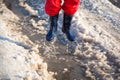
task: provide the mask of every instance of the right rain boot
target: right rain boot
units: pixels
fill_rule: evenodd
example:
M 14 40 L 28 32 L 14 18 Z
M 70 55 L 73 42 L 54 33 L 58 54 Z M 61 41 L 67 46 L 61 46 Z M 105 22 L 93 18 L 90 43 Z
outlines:
M 58 15 L 54 16 L 50 16 L 50 30 L 48 32 L 46 36 L 46 40 L 49 41 L 53 40 L 54 38 L 54 34 L 57 30 L 57 27 Z
M 71 16 L 64 14 L 63 24 L 62 31 L 62 32 L 66 34 L 68 40 L 71 41 L 75 41 L 75 37 L 74 33 L 72 33 L 71 29 L 70 31 L 71 23 L 73 16 Z

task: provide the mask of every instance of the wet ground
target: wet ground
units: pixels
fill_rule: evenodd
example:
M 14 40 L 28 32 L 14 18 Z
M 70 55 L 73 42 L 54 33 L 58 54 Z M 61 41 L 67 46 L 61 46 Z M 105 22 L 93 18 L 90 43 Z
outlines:
M 49 21 L 48 17 L 49 16 L 44 13 L 44 0 L 26 0 L 25 4 L 27 4 L 31 7 L 30 10 L 26 9 L 25 10 L 23 6 L 18 5 L 19 1 L 13 1 L 13 3 L 10 2 L 13 0 L 5 0 L 7 5 L 9 9 L 17 15 L 21 19 L 17 22 L 18 26 L 22 29 L 18 30 L 23 33 L 22 34 L 27 36 L 31 42 L 32 41 L 34 45 L 38 45 L 39 53 L 39 55 L 43 57 L 46 62 L 47 62 L 49 71 L 52 71 L 56 74 L 54 75 L 57 80 L 119 80 L 120 78 L 120 73 L 119 69 L 120 65 L 120 54 L 119 43 L 120 39 L 119 34 L 119 19 L 115 18 L 120 15 L 118 12 L 112 13 L 109 8 L 106 8 L 107 6 L 104 8 L 101 0 L 98 2 L 95 0 L 91 0 L 86 1 L 82 0 L 81 5 L 77 13 L 76 13 L 72 22 L 72 31 L 76 33 L 77 38 L 75 42 L 70 42 L 67 40 L 65 35 L 61 32 L 62 22 L 62 10 L 59 17 L 58 27 L 58 32 L 56 33 L 56 37 L 52 42 L 48 42 L 45 40 L 45 36 L 47 32 L 49 29 Z M 32 8 L 38 11 L 38 16 L 33 16 L 30 12 Z M 100 5 L 100 9 L 93 5 L 94 1 L 96 2 L 96 5 Z M 104 13 L 107 9 L 109 13 Z M 113 27 L 118 27 L 117 32 L 115 28 Z M 105 3 L 107 4 L 107 0 L 106 1 Z M 24 1 L 20 3 L 24 3 Z M 111 16 L 115 16 L 115 17 L 111 17 Z

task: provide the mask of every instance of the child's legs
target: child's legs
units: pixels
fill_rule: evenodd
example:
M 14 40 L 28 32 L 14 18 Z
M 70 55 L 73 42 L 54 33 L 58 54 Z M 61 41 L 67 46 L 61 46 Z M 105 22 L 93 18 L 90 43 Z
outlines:
M 58 14 L 61 8 L 61 0 L 46 0 L 45 8 L 45 12 L 50 16 L 54 16 Z
M 64 13 L 71 16 L 74 15 L 74 14 L 77 10 L 80 3 L 80 0 L 64 0 L 64 4 L 63 4 L 62 8 L 64 11 Z

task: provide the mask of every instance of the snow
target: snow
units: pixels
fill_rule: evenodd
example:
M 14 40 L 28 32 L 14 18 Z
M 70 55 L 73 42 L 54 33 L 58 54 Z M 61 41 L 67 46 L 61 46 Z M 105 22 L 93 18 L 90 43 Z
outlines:
M 75 42 L 69 42 L 66 37 L 61 31 L 63 15 L 62 9 L 59 16 L 58 27 L 58 31 L 55 38 L 52 42 L 47 42 L 44 37 L 49 29 L 49 17 L 45 14 L 44 9 L 45 0 L 26 0 L 24 5 L 24 0 L 19 0 L 13 2 L 13 4 L 6 0 L 5 2 L 11 4 L 11 10 L 9 10 L 3 5 L 0 11 L 5 11 L 4 14 L 0 14 L 0 28 L 2 32 L 0 32 L 0 56 L 0 66 L 3 66 L 0 70 L 2 78 L 9 78 L 13 80 L 21 80 L 20 78 L 28 80 L 34 79 L 39 80 L 81 80 L 120 80 L 120 69 L 119 71 L 120 64 L 120 39 L 119 35 L 120 27 L 120 9 L 112 4 L 109 0 L 81 0 L 81 6 L 79 6 L 79 9 L 74 16 L 71 27 L 73 32 L 75 33 L 77 38 Z M 14 74 L 20 75 L 15 78 Z M 29 13 L 29 15 L 23 14 L 25 13 Z M 11 14 L 12 16 L 8 15 Z

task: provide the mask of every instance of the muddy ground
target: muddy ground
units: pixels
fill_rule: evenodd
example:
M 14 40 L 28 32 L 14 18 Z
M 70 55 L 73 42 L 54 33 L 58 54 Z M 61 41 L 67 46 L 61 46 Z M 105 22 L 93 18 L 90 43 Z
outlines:
M 48 42 L 45 40 L 45 36 L 47 32 L 49 29 L 49 17 L 44 11 L 44 7 L 45 1 L 43 0 L 11 0 L 5 0 L 2 4 L 6 3 L 5 4 L 9 10 L 13 13 L 13 15 L 17 16 L 19 19 L 15 20 L 13 18 L 11 23 L 9 19 L 9 14 L 7 23 L 9 23 L 8 27 L 11 29 L 7 30 L 10 33 L 6 35 L 14 41 L 20 42 L 24 43 L 30 47 L 34 47 L 38 49 L 37 54 L 39 54 L 44 60 L 47 63 L 48 67 L 48 71 L 52 72 L 54 73 L 53 77 L 57 80 L 120 80 L 120 36 L 119 38 L 120 30 L 120 16 L 119 1 L 117 2 L 110 0 L 111 1 L 105 0 L 98 0 L 100 1 L 94 0 L 81 0 L 81 4 L 79 7 L 79 9 L 74 16 L 71 27 L 72 27 L 72 31 L 75 33 L 77 38 L 75 42 L 69 42 L 66 37 L 62 32 L 61 30 L 63 17 L 63 13 L 62 9 L 59 16 L 58 27 L 58 32 L 56 33 L 56 37 L 52 42 Z M 22 36 L 26 36 L 27 38 L 22 37 Z M 48 80 L 44 78 L 43 80 Z M 4 20 L 4 17 L 1 18 Z M 15 27 L 11 26 L 15 25 Z M 32 80 L 32 77 L 31 79 L 28 80 Z M 3 16 L 3 14 L 0 15 Z M 53 80 L 53 78 L 50 79 Z

